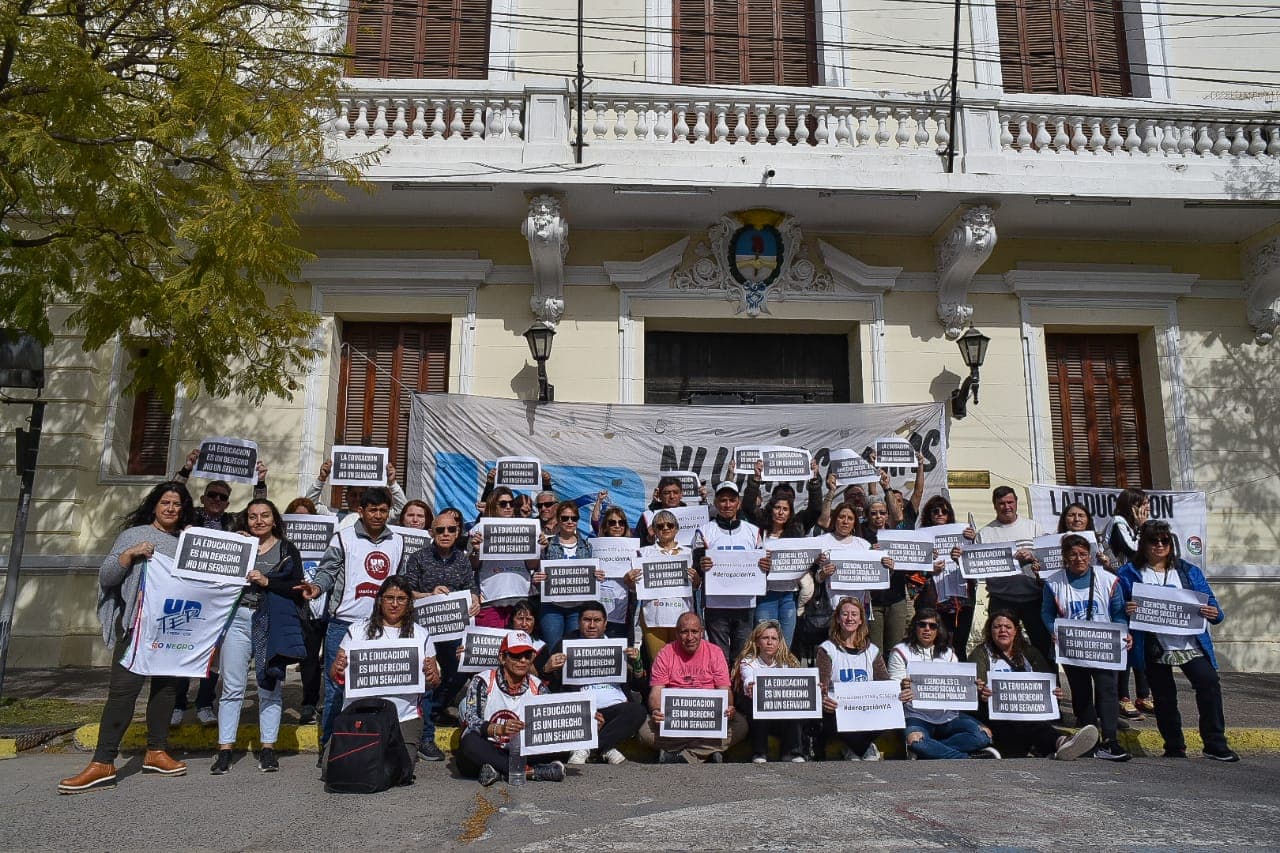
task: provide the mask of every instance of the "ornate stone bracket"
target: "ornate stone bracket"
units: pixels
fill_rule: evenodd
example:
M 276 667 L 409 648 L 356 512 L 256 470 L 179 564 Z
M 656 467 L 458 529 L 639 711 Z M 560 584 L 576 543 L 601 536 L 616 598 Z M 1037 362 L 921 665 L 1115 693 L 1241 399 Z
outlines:
M 945 330 L 945 336 L 952 341 L 959 338 L 972 319 L 973 308 L 967 301 L 967 291 L 974 275 L 990 256 L 997 241 L 993 206 L 979 205 L 964 210 L 949 229 L 935 243 L 938 284 L 938 316 Z
M 1280 324 L 1280 237 L 1276 237 L 1244 253 L 1242 265 L 1248 321 L 1255 334 L 1255 342 L 1261 346 L 1271 343 Z
M 521 226 L 522 233 L 528 241 L 533 274 L 534 292 L 530 302 L 532 312 L 540 320 L 554 327 L 562 318 L 564 311 L 564 263 L 568 250 L 568 225 L 562 214 L 560 197 L 547 193 L 528 195 L 529 211 Z

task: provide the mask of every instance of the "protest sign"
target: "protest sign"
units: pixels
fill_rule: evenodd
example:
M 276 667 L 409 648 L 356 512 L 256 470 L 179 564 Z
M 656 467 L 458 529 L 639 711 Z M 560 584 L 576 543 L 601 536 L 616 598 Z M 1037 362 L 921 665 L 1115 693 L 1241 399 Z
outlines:
M 562 559 L 558 560 L 542 560 L 539 569 L 547 575 L 541 586 L 541 600 L 546 603 L 578 603 L 598 600 L 599 595 L 596 574 L 599 565 L 595 559 Z
M 818 670 L 814 668 L 784 668 L 774 671 L 758 671 L 754 679 L 752 693 L 753 720 L 779 719 L 821 719 L 823 712 Z
M 309 583 L 314 582 L 315 571 L 333 536 L 338 520 L 335 515 L 283 514 L 285 537 L 298 549 L 302 562 L 304 580 Z M 308 602 L 308 606 L 312 619 L 322 619 L 326 617 L 328 593 L 324 593 L 319 597 Z
M 330 473 L 327 482 L 334 486 L 385 486 L 387 481 L 386 472 L 389 451 L 385 448 L 337 445 L 332 448 Z
M 776 482 L 807 480 L 812 477 L 810 454 L 807 449 L 778 446 L 764 446 L 759 449 L 762 461 L 761 481 Z
M 670 513 L 675 517 L 678 527 L 676 538 L 677 542 L 687 547 L 691 545 L 696 528 L 710 521 L 710 507 L 706 504 L 693 504 L 693 505 L 669 508 L 661 510 L 647 510 L 644 514 L 645 521 L 652 534 L 652 527 L 654 515 L 660 511 L 665 511 Z
M 976 710 L 978 706 L 978 697 L 976 681 L 976 663 L 910 661 L 907 667 L 914 697 L 912 701 L 912 707 L 923 710 Z
M 595 698 L 590 692 L 567 692 L 526 697 L 521 708 L 521 717 L 524 727 L 519 734 L 521 756 L 595 749 L 598 745 Z
M 385 638 L 373 640 L 352 640 L 347 646 L 347 664 L 344 692 L 347 698 L 422 693 L 426 688 L 422 654 L 422 643 L 413 639 L 397 640 Z
M 562 680 L 565 685 L 588 685 L 600 683 L 625 683 L 628 677 L 625 650 L 628 642 L 624 639 L 579 639 L 562 641 L 562 646 L 566 659 L 562 673 Z
M 771 564 L 767 581 L 771 584 L 778 582 L 797 581 L 805 575 L 822 554 L 823 546 L 819 538 L 815 537 L 791 538 L 771 539 L 764 541 L 764 550 L 769 553 Z
M 828 559 L 835 567 L 835 572 L 828 580 L 828 586 L 832 591 L 841 592 L 881 589 L 887 589 L 890 585 L 890 570 L 882 564 L 882 560 L 885 555 L 879 552 L 854 548 L 833 548 L 828 555 Z
M 664 737 L 721 739 L 728 737 L 728 719 L 726 715 L 729 699 L 728 691 L 720 689 L 690 689 L 666 687 L 662 690 L 661 703 L 663 719 L 660 723 L 659 735 Z
M 479 553 L 480 560 L 507 559 L 511 560 L 526 559 L 537 559 L 540 555 L 538 540 L 541 533 L 539 519 L 509 518 L 485 518 L 477 525 L 482 534 Z
M 757 596 L 766 594 L 766 576 L 757 563 L 764 557 L 764 550 L 719 550 L 709 553 L 713 564 L 705 573 L 706 594 L 710 596 Z
M 904 706 L 898 697 L 902 689 L 896 681 L 869 681 L 865 682 L 838 682 L 832 685 L 832 694 L 837 703 L 836 726 L 838 731 L 877 731 L 901 729 L 905 726 Z
M 464 630 L 462 640 L 464 652 L 458 667 L 458 672 L 469 673 L 476 673 L 495 668 L 499 665 L 498 651 L 502 641 L 509 633 L 506 629 L 478 627 L 469 624 Z
M 918 467 L 916 451 L 913 445 L 905 439 L 896 437 L 882 437 L 875 442 L 875 464 L 881 468 L 893 467 L 914 470 Z
M 1124 625 L 1106 622 L 1060 619 L 1055 622 L 1056 663 L 1108 670 L 1122 670 L 1126 668 L 1127 656 L 1124 640 L 1127 630 Z
M 640 547 L 640 540 L 636 538 L 622 537 L 598 537 L 590 540 L 592 555 L 604 572 L 606 578 L 621 579 L 633 569 L 633 561 Z
M 991 691 L 989 699 L 989 720 L 1033 721 L 1057 721 L 1060 716 L 1057 700 L 1053 692 L 1057 685 L 1057 678 L 1055 674 L 1032 672 L 992 671 L 988 673 L 988 686 Z
M 414 601 L 415 621 L 428 630 L 432 643 L 446 642 L 461 639 L 467 626 L 471 625 L 473 620 L 469 612 L 472 601 L 472 595 L 467 589 L 445 594 L 425 596 Z
M 895 561 L 894 570 L 901 571 L 931 573 L 933 568 L 933 535 L 927 530 L 901 530 L 888 529 L 877 531 L 876 536 L 882 553 L 887 554 Z
M 682 491 L 682 501 L 697 503 L 702 503 L 701 486 L 701 480 L 696 472 L 684 470 L 665 470 L 659 472 L 659 479 L 670 477 L 676 478 L 680 483 Z
M 1062 556 L 1061 540 L 1068 535 L 1079 535 L 1089 541 L 1091 562 L 1096 564 L 1098 555 L 1097 537 L 1093 530 L 1087 530 L 1076 533 L 1049 534 L 1035 538 L 1032 543 L 1032 550 L 1040 566 L 1041 575 L 1065 568 L 1065 563 Z
M 1200 606 L 1208 604 L 1208 596 L 1197 591 L 1143 583 L 1133 584 L 1131 600 L 1138 605 L 1137 611 L 1130 616 L 1130 629 L 1174 635 L 1197 636 L 1206 631 L 1206 620 L 1199 610 Z
M 761 447 L 753 445 L 733 447 L 734 469 L 735 473 L 749 475 L 754 472 L 756 462 L 761 460 Z
M 188 527 L 182 531 L 179 537 L 173 574 L 178 577 L 225 585 L 242 586 L 256 562 L 258 540 L 254 538 L 207 528 Z
M 229 437 L 205 438 L 200 445 L 196 462 L 192 469 L 190 477 L 248 484 L 257 484 L 258 445 L 253 441 Z
M 962 575 L 965 579 L 984 580 L 988 578 L 1010 576 L 1020 574 L 1022 570 L 1014 556 L 1014 546 L 1009 543 L 983 544 L 971 543 L 966 540 L 961 552 L 959 563 Z
M 918 529 L 929 532 L 933 537 L 935 560 L 940 558 L 945 561 L 944 569 L 954 569 L 958 575 L 958 563 L 950 558 L 951 552 L 956 548 L 962 548 L 970 541 L 962 535 L 968 525 L 964 523 L 951 523 Z
M 502 456 L 495 460 L 494 487 L 503 486 L 516 491 L 535 491 L 542 490 L 543 486 L 540 461 L 535 457 Z
M 864 484 L 879 481 L 879 472 L 877 468 L 855 451 L 848 449 L 830 450 L 829 459 L 828 474 L 833 474 L 836 478 L 837 486 L 842 487 L 855 484 Z
M 647 600 L 691 597 L 693 593 L 688 571 L 691 566 L 691 557 L 686 555 L 673 557 L 635 557 L 632 566 L 641 570 L 641 575 L 636 584 L 636 592 L 638 600 Z
M 388 524 L 386 528 L 401 536 L 403 543 L 399 572 L 407 565 L 410 557 L 419 550 L 430 545 L 432 540 L 428 531 L 424 529 L 412 528 Z

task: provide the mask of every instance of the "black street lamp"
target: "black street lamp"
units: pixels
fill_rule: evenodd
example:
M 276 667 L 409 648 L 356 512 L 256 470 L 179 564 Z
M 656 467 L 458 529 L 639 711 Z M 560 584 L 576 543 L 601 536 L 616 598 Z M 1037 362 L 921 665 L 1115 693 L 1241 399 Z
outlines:
M 546 403 L 554 400 L 554 386 L 549 384 L 546 371 L 546 363 L 549 357 L 555 332 L 554 327 L 541 320 L 537 320 L 525 331 L 523 335 L 528 343 L 532 356 L 537 365 L 539 386 L 539 402 Z
M 978 404 L 979 378 L 979 370 L 984 361 L 990 339 L 972 326 L 956 341 L 966 365 L 970 370 L 969 376 L 965 378 L 960 387 L 952 392 L 951 397 L 952 412 L 955 419 L 962 419 L 967 415 L 966 404 L 971 391 L 974 404 Z

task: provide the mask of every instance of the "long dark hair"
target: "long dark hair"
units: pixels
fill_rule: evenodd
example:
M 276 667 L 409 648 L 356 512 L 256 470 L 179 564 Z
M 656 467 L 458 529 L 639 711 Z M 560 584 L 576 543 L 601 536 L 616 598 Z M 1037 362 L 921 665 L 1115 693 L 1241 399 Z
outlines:
M 950 647 L 950 635 L 945 622 L 940 617 L 935 609 L 926 607 L 918 609 L 907 627 L 903 642 L 914 651 L 918 653 L 923 653 L 924 649 L 918 645 L 917 625 L 921 622 L 931 619 L 938 625 L 933 646 L 929 649 L 931 657 L 936 658 L 941 651 Z
M 122 529 L 152 524 L 155 520 L 155 509 L 162 497 L 170 491 L 178 494 L 182 505 L 177 526 L 178 531 L 195 523 L 195 513 L 193 500 L 185 484 L 171 480 L 160 483 L 153 488 L 136 508 L 122 517 Z
M 1144 568 L 1149 562 L 1146 552 L 1146 547 L 1155 539 L 1161 536 L 1167 536 L 1171 541 L 1169 561 L 1169 568 L 1175 567 L 1178 561 L 1177 538 L 1168 523 L 1162 520 L 1149 520 L 1141 526 L 1138 536 L 1138 549 L 1131 562 L 1137 568 Z
M 1138 525 L 1136 510 L 1147 498 L 1145 491 L 1140 488 L 1128 487 L 1123 490 L 1117 499 L 1114 510 L 1114 515 L 1122 517 L 1130 525 L 1131 529 L 1136 529 Z
M 763 530 L 767 533 L 772 533 L 773 525 L 773 509 L 780 503 L 785 502 L 790 510 L 790 515 L 779 536 L 783 538 L 793 538 L 800 537 L 803 532 L 800 527 L 795 511 L 794 496 L 774 494 L 761 511 L 759 518 Z
M 244 530 L 248 531 L 247 518 L 248 509 L 256 505 L 264 505 L 268 507 L 272 516 L 272 535 L 281 540 L 285 540 L 282 517 L 274 503 L 266 498 L 252 498 L 239 515 Z
M 932 497 L 926 501 L 919 514 L 919 527 L 926 527 L 935 526 L 932 517 L 933 510 L 940 505 L 945 508 L 948 524 L 956 522 L 954 508 L 947 498 L 940 494 Z
M 1092 514 L 1086 506 L 1079 502 L 1072 502 L 1065 506 L 1060 514 L 1058 524 L 1057 533 L 1065 533 L 1069 532 L 1066 526 L 1067 520 L 1067 513 L 1073 509 L 1080 509 L 1085 513 L 1087 521 L 1087 530 L 1095 530 L 1095 525 L 1094 518 Z
M 385 625 L 380 605 L 383 597 L 389 590 L 396 589 L 401 591 L 408 597 L 409 601 L 406 608 L 404 620 L 399 627 L 401 638 L 413 637 L 415 630 L 415 622 L 413 610 L 413 590 L 410 584 L 402 575 L 391 575 L 380 586 L 367 627 L 366 638 L 370 640 L 377 639 L 383 636 Z
M 992 627 L 996 619 L 1002 617 L 1007 619 L 1014 625 L 1014 637 L 1010 652 L 1006 657 L 1009 663 L 1014 666 L 1021 666 L 1026 664 L 1025 645 L 1020 628 L 1019 618 L 1014 611 L 1004 608 L 998 608 L 989 613 L 983 629 L 983 640 L 992 659 L 1001 655 L 992 640 Z

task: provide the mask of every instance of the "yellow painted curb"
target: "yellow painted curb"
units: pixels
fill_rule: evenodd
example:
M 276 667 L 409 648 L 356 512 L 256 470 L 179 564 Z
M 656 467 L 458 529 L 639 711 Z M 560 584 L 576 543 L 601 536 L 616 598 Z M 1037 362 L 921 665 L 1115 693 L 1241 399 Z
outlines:
M 1266 728 L 1228 728 L 1227 734 L 1230 747 L 1238 752 L 1254 753 L 1263 752 L 1280 752 L 1280 729 Z M 1156 730 L 1145 730 L 1139 731 L 1131 729 L 1119 732 L 1119 740 L 1126 749 L 1134 754 L 1160 756 L 1163 752 L 1164 744 L 1162 736 Z M 1184 729 L 1184 736 L 1189 754 L 1198 753 L 1203 749 L 1203 742 L 1197 729 Z
M 17 754 L 17 744 L 15 739 L 9 738 L 0 738 L 0 760 L 6 759 L 15 758 Z

